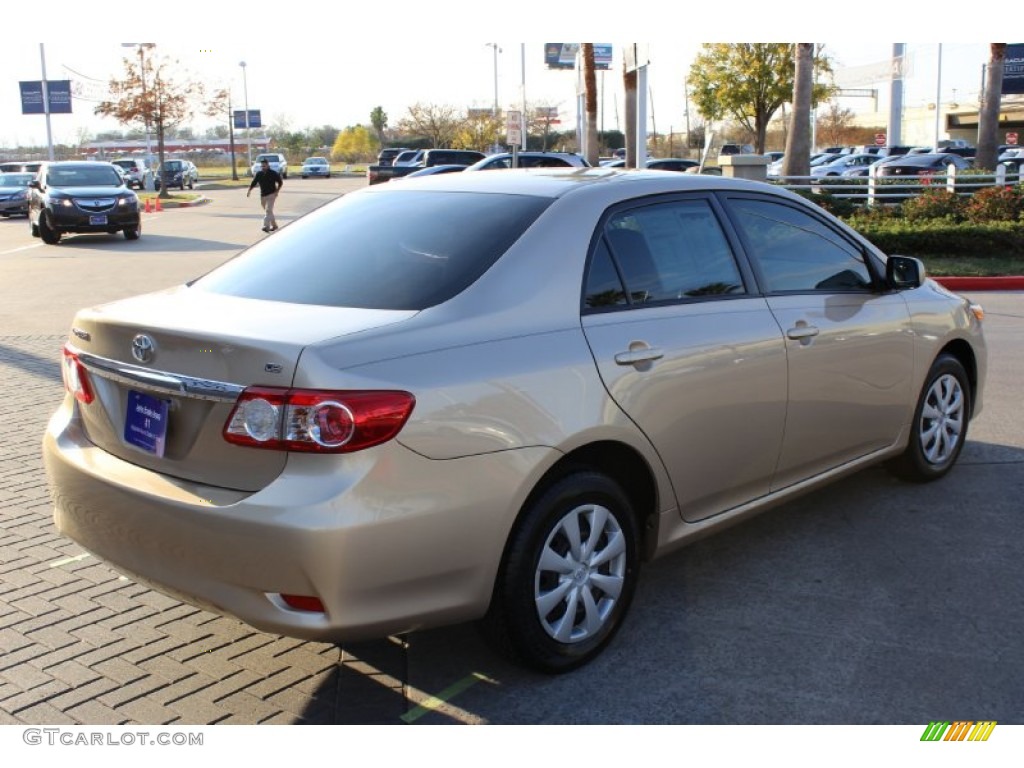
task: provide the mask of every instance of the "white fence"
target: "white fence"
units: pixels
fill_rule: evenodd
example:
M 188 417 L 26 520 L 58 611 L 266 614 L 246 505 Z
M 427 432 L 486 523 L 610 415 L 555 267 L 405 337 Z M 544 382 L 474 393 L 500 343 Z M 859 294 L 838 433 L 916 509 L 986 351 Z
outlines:
M 951 165 L 947 174 L 896 177 L 890 176 L 881 177 L 875 174 L 876 168 L 870 168 L 868 177 L 844 177 L 840 176 L 816 177 L 769 177 L 768 182 L 780 184 L 794 191 L 826 192 L 837 198 L 843 198 L 857 204 L 872 205 L 898 203 L 932 189 L 944 189 L 961 196 L 970 196 L 980 189 L 995 186 L 1024 186 L 1020 172 L 1008 172 L 1006 166 L 1001 165 L 991 174 L 959 171 Z

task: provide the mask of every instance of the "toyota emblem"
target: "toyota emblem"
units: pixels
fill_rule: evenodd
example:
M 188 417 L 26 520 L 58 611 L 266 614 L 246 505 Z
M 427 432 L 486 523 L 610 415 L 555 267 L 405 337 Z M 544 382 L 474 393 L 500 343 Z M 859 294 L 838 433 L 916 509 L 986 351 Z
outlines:
M 148 363 L 153 359 L 155 352 L 155 344 L 151 337 L 145 334 L 137 334 L 132 341 L 131 352 L 134 359 L 141 363 Z

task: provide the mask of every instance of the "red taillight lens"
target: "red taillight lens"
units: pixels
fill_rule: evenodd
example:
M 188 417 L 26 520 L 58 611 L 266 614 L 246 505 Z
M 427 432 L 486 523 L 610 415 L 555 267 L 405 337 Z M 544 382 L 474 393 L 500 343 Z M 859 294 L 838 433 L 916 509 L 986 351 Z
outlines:
M 89 404 L 94 400 L 94 396 L 87 371 L 75 353 L 66 345 L 63 349 L 62 370 L 62 377 L 66 391 L 73 395 L 76 399 L 84 404 Z
M 353 452 L 386 442 L 399 433 L 412 411 L 416 401 L 411 393 L 399 391 L 337 391 L 251 387 L 241 394 L 225 426 L 224 437 L 228 442 L 253 447 L 281 450 L 332 453 Z
M 321 600 L 313 596 L 303 596 L 297 595 L 281 594 L 280 596 L 283 602 L 291 608 L 300 611 L 316 613 L 325 613 L 325 609 Z

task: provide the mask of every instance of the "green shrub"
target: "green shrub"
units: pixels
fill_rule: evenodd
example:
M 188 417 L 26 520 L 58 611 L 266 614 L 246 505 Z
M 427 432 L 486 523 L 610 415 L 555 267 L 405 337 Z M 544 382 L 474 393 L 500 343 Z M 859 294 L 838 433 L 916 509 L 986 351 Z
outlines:
M 964 207 L 964 215 L 967 220 L 975 223 L 1001 221 L 1013 222 L 1020 219 L 1024 210 L 1024 196 L 1019 186 L 1010 188 L 1004 187 L 990 187 L 979 190 L 973 194 Z
M 964 216 L 965 200 L 958 195 L 941 188 L 932 188 L 925 191 L 919 195 L 903 202 L 901 207 L 903 217 L 910 221 L 941 219 L 952 221 L 961 221 Z
M 867 216 L 856 216 L 846 222 L 884 252 L 923 257 L 934 256 L 973 256 L 978 258 L 1024 256 L 1024 223 L 1003 221 L 982 223 L 954 222 L 944 219 L 910 221 L 896 218 L 874 218 Z

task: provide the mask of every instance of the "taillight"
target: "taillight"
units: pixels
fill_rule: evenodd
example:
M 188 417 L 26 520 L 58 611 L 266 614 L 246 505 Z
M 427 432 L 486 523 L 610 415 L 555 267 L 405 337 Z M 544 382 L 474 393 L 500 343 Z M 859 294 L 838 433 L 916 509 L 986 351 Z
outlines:
M 63 349 L 62 368 L 62 376 L 65 389 L 83 404 L 89 404 L 94 400 L 94 396 L 87 371 L 76 354 L 66 345 Z
M 332 453 L 354 452 L 386 442 L 399 433 L 412 411 L 416 400 L 411 393 L 399 391 L 340 391 L 253 387 L 245 390 L 239 398 L 224 428 L 224 438 L 232 444 L 278 450 Z

